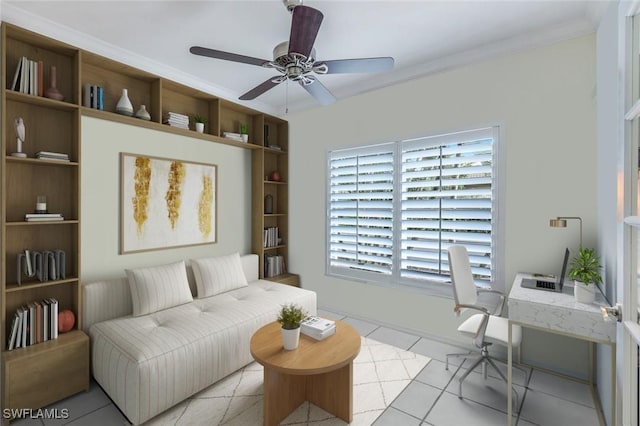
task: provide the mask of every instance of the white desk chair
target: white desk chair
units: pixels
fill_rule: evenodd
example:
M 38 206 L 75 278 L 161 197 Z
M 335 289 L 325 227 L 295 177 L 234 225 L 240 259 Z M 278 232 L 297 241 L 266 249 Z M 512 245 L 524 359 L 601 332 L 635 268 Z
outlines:
M 502 306 L 505 298 L 503 294 L 494 290 L 477 290 L 474 280 L 466 247 L 455 245 L 448 249 L 449 266 L 452 280 L 455 303 L 454 312 L 458 316 L 467 309 L 475 310 L 481 312 L 471 316 L 460 325 L 457 330 L 462 334 L 472 339 L 475 346 L 480 349 L 480 354 L 473 364 L 459 379 L 459 386 L 458 397 L 462 399 L 462 384 L 466 377 L 481 363 L 482 367 L 483 378 L 487 378 L 486 364 L 491 365 L 506 383 L 507 379 L 497 367 L 494 361 L 501 361 L 489 355 L 488 346 L 495 343 L 506 347 L 508 343 L 508 319 L 499 316 L 502 310 L 496 316 L 486 308 L 477 304 L 478 291 L 484 291 L 502 294 Z M 512 347 L 519 347 L 522 333 L 520 326 L 514 325 L 512 329 Z M 447 371 L 450 357 L 461 357 L 468 358 L 473 352 L 456 354 L 446 354 L 446 367 Z M 518 394 L 514 388 L 515 398 L 515 406 L 518 407 Z M 525 370 L 525 384 L 527 374 Z

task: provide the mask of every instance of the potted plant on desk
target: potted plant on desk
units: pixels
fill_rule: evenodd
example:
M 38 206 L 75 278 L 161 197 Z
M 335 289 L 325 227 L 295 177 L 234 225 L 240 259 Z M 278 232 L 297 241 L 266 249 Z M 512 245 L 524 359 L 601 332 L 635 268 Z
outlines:
M 572 260 L 570 269 L 567 276 L 574 281 L 574 295 L 577 302 L 584 303 L 593 303 L 595 299 L 596 285 L 602 283 L 602 278 L 600 272 L 601 266 L 599 262 L 599 258 L 594 249 L 587 249 L 581 247 L 577 255 Z
M 298 346 L 300 334 L 300 327 L 302 320 L 307 316 L 300 306 L 293 304 L 286 304 L 288 305 L 283 305 L 278 315 L 277 321 L 282 325 L 282 329 L 283 345 L 285 350 L 295 350 Z

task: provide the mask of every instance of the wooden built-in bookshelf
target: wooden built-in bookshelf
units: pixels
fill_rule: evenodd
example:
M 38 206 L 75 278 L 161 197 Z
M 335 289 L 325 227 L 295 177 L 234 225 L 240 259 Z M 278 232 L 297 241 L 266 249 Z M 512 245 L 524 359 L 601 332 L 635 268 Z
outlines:
M 280 255 L 288 267 L 288 147 L 288 123 L 284 120 L 66 44 L 7 23 L 2 23 L 1 109 L 2 113 L 1 205 L 1 321 L 0 331 L 3 374 L 2 390 L 3 408 L 39 408 L 89 387 L 89 339 L 80 329 L 82 310 L 80 292 L 80 204 L 81 116 L 87 116 L 196 138 L 205 142 L 220 143 L 252 151 L 252 250 L 260 257 L 260 278 L 265 277 L 265 255 Z M 14 313 L 21 305 L 47 298 L 57 298 L 60 310 L 71 309 L 77 318 L 74 329 L 55 340 L 9 351 L 7 342 Z M 17 256 L 26 249 L 37 250 L 63 249 L 66 253 L 66 278 L 42 282 L 24 276 L 20 285 L 17 281 Z M 11 90 L 17 64 L 23 56 L 43 63 L 43 87 L 49 87 L 51 65 L 57 69 L 57 88 L 65 97 L 61 101 Z M 191 122 L 189 131 L 163 124 L 163 117 L 169 112 L 206 117 L 205 133 L 196 133 Z M 47 195 L 48 211 L 62 214 L 66 220 L 57 222 L 26 222 L 23 215 L 33 212 L 37 195 Z M 114 109 L 125 87 L 136 112 L 143 103 L 151 116 L 149 121 L 117 114 Z M 102 111 L 83 104 L 85 85 L 101 86 L 104 91 Z M 28 158 L 11 157 L 16 148 L 15 117 L 23 117 L 27 134 L 23 149 Z M 282 240 L 277 246 L 264 248 L 263 229 L 278 226 Z M 35 159 L 38 150 L 68 153 L 70 162 Z M 239 133 L 241 123 L 248 126 L 248 143 L 223 137 L 225 132 Z M 299 276 L 286 272 L 270 280 L 299 286 Z M 268 193 L 274 198 L 274 212 L 264 214 L 264 200 Z M 276 169 L 280 174 L 281 180 L 275 183 L 269 177 Z M 41 375 L 33 375 L 33 371 L 47 371 Z

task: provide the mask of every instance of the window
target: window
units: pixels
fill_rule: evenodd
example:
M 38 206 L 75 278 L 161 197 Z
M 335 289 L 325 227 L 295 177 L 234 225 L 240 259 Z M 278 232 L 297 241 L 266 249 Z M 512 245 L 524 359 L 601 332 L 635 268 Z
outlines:
M 461 244 L 467 247 L 477 285 L 488 287 L 495 278 L 496 263 L 495 236 L 497 229 L 496 177 L 497 127 L 415 139 L 373 146 L 333 151 L 328 154 L 328 273 L 369 281 L 424 286 L 429 283 L 449 283 L 447 248 L 453 244 Z

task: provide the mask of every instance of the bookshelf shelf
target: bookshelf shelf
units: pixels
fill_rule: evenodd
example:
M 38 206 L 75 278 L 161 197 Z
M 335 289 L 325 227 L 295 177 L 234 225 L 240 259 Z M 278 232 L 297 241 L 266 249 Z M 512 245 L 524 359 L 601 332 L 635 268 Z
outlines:
M 6 292 L 8 293 L 12 292 L 29 291 L 39 288 L 51 286 L 56 286 L 62 284 L 71 283 L 75 283 L 78 281 L 78 277 L 70 277 L 63 280 L 56 280 L 41 282 L 26 282 L 21 284 L 13 283 L 6 283 Z

